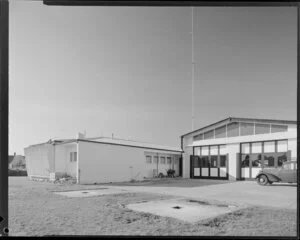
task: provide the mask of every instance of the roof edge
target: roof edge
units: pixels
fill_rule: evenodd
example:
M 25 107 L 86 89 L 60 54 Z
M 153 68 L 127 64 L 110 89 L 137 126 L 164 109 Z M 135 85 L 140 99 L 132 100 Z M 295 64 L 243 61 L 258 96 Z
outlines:
M 123 144 L 118 143 L 104 142 L 93 141 L 84 139 L 79 139 L 76 141 L 89 142 L 101 144 L 115 145 L 122 146 L 138 148 L 149 149 L 162 151 L 175 152 L 181 153 L 185 152 L 181 149 L 180 151 L 178 150 L 174 150 L 163 148 L 154 148 L 150 147 L 138 146 Z
M 207 125 L 203 127 L 187 133 L 180 136 L 180 137 L 184 137 L 193 133 L 197 132 L 206 128 L 211 127 L 220 123 L 227 121 L 231 122 L 236 121 L 248 121 L 246 120 L 253 121 L 270 122 L 282 124 L 297 124 L 297 120 L 285 120 L 271 119 L 267 119 L 251 118 L 247 118 L 233 117 L 229 117 L 224 119 L 209 125 Z

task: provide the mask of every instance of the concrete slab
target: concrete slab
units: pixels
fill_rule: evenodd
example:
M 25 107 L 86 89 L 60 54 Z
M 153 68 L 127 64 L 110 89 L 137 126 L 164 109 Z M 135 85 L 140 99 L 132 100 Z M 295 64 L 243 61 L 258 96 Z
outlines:
M 290 185 L 274 184 L 267 186 L 259 186 L 256 182 L 248 181 L 239 181 L 230 183 L 218 185 L 213 185 L 189 188 L 170 187 L 132 186 L 110 186 L 110 188 L 127 190 L 141 192 L 155 193 L 196 199 L 211 200 L 221 201 L 227 203 L 238 204 L 246 204 L 260 206 L 276 207 L 297 210 L 297 185 L 289 184 Z
M 235 210 L 240 209 L 236 206 L 232 205 L 214 205 L 207 203 L 185 200 L 187 199 L 174 199 L 170 200 L 166 200 L 152 201 L 127 205 L 126 207 L 132 210 L 142 212 L 149 213 L 160 216 L 173 218 L 190 223 L 194 223 L 204 219 L 215 217 L 219 215 L 229 213 Z
M 73 197 L 91 197 L 103 195 L 116 194 L 121 194 L 130 192 L 128 190 L 120 189 L 101 188 L 101 189 L 86 190 L 74 191 L 68 191 L 54 192 L 52 193 L 56 194 L 72 198 Z

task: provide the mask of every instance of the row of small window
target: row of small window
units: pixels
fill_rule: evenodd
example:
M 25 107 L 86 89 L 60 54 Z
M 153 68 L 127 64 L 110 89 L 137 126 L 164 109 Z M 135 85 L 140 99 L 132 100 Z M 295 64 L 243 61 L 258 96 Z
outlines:
M 206 168 L 210 167 L 211 168 L 226 167 L 227 157 L 226 155 L 221 155 L 219 156 L 194 156 L 193 161 L 193 167 L 196 168 L 203 167 L 201 168 Z
M 227 125 L 208 131 L 195 136 L 194 137 L 194 141 L 218 138 L 232 137 L 243 136 L 252 135 L 281 132 L 285 132 L 289 129 L 287 125 L 276 125 L 253 123 L 242 123 L 234 122 Z
M 171 158 L 172 157 L 160 157 L 159 165 L 160 164 L 171 164 L 173 162 Z M 153 157 L 153 161 L 152 158 L 152 156 L 146 156 L 146 163 L 149 164 L 153 164 L 151 163 L 157 164 L 158 162 L 158 157 L 156 156 Z
M 287 153 L 285 152 L 281 153 L 277 153 L 259 154 L 242 154 L 242 163 L 241 167 L 244 168 L 250 167 L 252 168 L 259 167 L 257 168 L 268 167 L 280 167 L 284 164 L 283 163 L 287 161 Z
M 241 153 L 245 154 L 250 153 L 264 153 L 283 152 L 287 152 L 288 150 L 288 141 L 286 140 L 279 140 L 275 141 L 257 142 L 249 143 L 245 143 L 241 144 Z
M 77 152 L 70 152 L 70 162 L 76 162 L 77 160 Z
M 199 156 L 217 155 L 227 154 L 226 153 L 226 145 L 215 145 L 213 146 L 204 146 L 194 147 L 194 155 Z

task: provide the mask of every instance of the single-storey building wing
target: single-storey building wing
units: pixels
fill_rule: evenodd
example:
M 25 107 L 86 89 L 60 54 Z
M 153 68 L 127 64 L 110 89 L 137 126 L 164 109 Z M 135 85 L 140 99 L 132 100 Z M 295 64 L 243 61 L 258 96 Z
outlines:
M 174 147 L 166 147 L 153 144 L 121 139 L 100 137 L 98 138 L 86 138 L 79 133 L 76 139 L 69 139 L 49 141 L 45 143 L 30 146 L 24 149 L 28 176 L 30 179 L 37 178 L 45 178 L 53 180 L 65 176 L 69 176 L 76 179 L 77 183 L 88 184 L 114 182 L 136 180 L 141 180 L 158 176 L 161 173 L 166 175 L 168 169 L 174 169 L 177 176 L 181 176 L 182 170 L 182 149 Z
M 276 168 L 281 166 L 285 161 L 292 160 L 297 160 L 297 121 L 262 119 L 228 117 L 223 120 L 185 134 L 181 136 L 181 146 L 183 150 L 183 177 L 188 178 L 223 179 L 238 180 L 249 179 L 253 179 L 262 167 Z

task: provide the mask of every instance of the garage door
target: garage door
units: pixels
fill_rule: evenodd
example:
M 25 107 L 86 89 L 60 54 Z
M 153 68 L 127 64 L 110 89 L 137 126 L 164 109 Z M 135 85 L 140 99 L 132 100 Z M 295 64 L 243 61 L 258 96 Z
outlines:
M 209 156 L 191 156 L 190 165 L 191 163 L 191 178 L 195 178 L 216 179 L 228 179 L 228 155 L 211 155 Z

